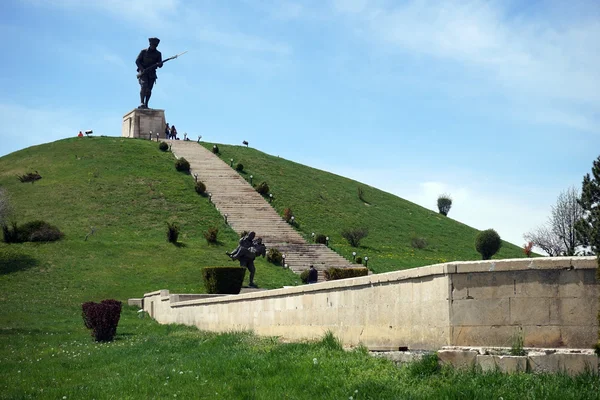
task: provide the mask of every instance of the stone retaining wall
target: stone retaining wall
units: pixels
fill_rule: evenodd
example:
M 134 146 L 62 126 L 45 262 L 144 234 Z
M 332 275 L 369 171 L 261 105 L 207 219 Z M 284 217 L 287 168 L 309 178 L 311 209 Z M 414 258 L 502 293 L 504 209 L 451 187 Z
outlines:
M 551 347 L 590 348 L 596 343 L 598 328 L 597 318 L 599 289 L 595 279 L 596 257 L 564 257 L 448 263 L 351 279 L 237 295 L 191 299 L 182 295 L 171 295 L 165 290 L 144 294 L 143 309 L 161 323 L 178 323 L 196 326 L 203 330 L 222 332 L 237 330 L 251 330 L 260 335 L 279 336 L 287 340 L 315 339 L 330 330 L 346 345 L 363 344 L 370 348 L 436 349 L 451 345 L 509 346 L 516 332 L 521 334 L 527 347 Z

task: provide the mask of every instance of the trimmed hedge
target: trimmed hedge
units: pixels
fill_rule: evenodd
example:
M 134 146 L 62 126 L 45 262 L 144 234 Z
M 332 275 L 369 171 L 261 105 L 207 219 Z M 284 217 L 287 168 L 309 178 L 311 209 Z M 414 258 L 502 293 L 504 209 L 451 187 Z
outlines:
M 239 294 L 242 286 L 246 270 L 246 268 L 235 266 L 224 266 L 222 267 L 206 267 L 202 268 L 202 276 L 204 285 L 208 294 Z
M 181 157 L 182 158 L 177 159 L 175 163 L 175 167 L 177 171 L 189 173 L 190 168 L 190 164 L 189 163 L 185 158 Z
M 266 257 L 268 262 L 278 265 L 281 265 L 283 258 L 282 259 L 282 254 L 279 250 L 274 248 L 270 248 L 267 253 Z
M 351 278 L 364 276 L 368 276 L 368 268 L 364 267 L 359 267 L 339 268 L 334 267 L 327 269 L 324 273 L 326 280 L 334 280 Z
M 82 304 L 82 315 L 86 328 L 91 329 L 91 334 L 97 342 L 103 342 L 112 341 L 116 333 L 117 326 L 120 319 L 120 315 L 122 306 L 122 302 L 113 299 L 110 299 L 99 302 L 101 303 L 87 302 Z
M 168 151 L 169 150 L 169 146 L 167 142 L 162 141 L 159 145 L 159 149 L 164 152 Z

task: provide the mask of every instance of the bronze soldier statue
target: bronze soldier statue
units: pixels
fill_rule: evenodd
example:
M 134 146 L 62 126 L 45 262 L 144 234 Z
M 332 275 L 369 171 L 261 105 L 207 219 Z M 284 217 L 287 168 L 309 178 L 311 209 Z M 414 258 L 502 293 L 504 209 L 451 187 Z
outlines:
M 160 41 L 158 38 L 149 38 L 149 48 L 141 50 L 136 60 L 136 62 L 138 73 L 138 80 L 141 87 L 140 98 L 141 103 L 138 108 L 147 109 L 149 100 L 151 96 L 152 89 L 157 78 L 156 72 L 156 68 L 162 68 L 163 64 L 162 56 L 161 52 L 156 49 Z

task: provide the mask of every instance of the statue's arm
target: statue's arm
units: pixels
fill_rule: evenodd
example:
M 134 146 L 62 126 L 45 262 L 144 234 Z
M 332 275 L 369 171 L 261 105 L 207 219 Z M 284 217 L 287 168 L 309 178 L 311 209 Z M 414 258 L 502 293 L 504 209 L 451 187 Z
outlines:
M 140 72 L 143 70 L 144 70 L 144 66 L 142 64 L 143 57 L 144 51 L 143 49 L 139 54 L 136 59 L 136 64 L 138 68 L 139 73 Z

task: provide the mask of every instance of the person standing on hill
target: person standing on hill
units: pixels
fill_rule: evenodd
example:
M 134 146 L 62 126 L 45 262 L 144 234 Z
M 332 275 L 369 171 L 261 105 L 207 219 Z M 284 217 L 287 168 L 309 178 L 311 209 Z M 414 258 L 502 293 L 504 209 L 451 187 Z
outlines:
M 166 123 L 165 132 L 165 138 L 167 139 L 171 139 L 171 134 L 170 130 L 169 123 Z
M 149 38 L 149 48 L 141 50 L 136 60 L 137 69 L 139 74 L 138 81 L 141 87 L 140 94 L 141 105 L 137 108 L 144 109 L 149 109 L 148 105 L 154 84 L 157 78 L 156 72 L 156 68 L 162 68 L 162 53 L 156 49 L 160 41 L 158 38 Z
M 178 139 L 176 138 L 177 132 L 175 125 L 172 125 L 171 128 L 171 135 L 172 139 Z

